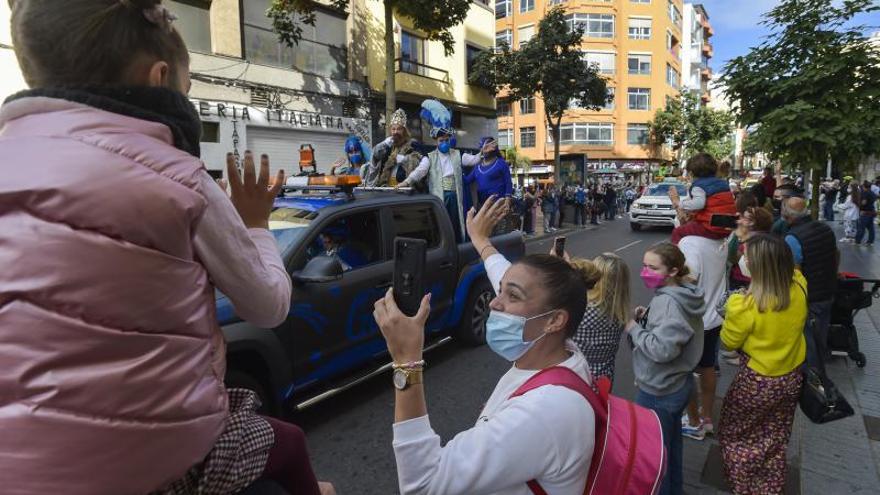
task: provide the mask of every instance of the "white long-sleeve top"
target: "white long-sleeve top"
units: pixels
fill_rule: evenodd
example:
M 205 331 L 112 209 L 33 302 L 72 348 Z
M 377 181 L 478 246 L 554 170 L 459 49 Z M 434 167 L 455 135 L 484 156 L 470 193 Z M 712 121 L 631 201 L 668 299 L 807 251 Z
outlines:
M 425 155 L 417 166 L 409 175 L 405 181 L 409 184 L 421 180 L 427 175 L 430 168 L 430 159 Z M 450 177 L 454 175 L 454 171 L 451 158 L 448 153 L 439 153 L 439 161 L 443 173 L 443 177 Z M 473 166 L 481 162 L 481 156 L 464 153 L 461 156 L 461 161 L 463 166 Z
M 685 211 L 692 212 L 698 211 L 704 209 L 706 205 L 707 197 L 705 190 L 697 186 L 691 188 L 689 196 L 681 199 L 680 204 Z
M 393 446 L 396 458 L 400 492 L 404 495 L 416 494 L 473 495 L 486 494 L 531 495 L 527 482 L 535 478 L 549 495 L 581 495 L 584 489 L 595 443 L 595 418 L 593 410 L 579 393 L 560 386 L 547 385 L 512 399 L 507 398 L 538 370 L 521 370 L 513 366 L 500 380 L 473 428 L 458 434 L 444 446 L 430 425 L 429 418 L 425 416 L 394 424 Z M 588 363 L 574 344 L 570 342 L 566 346 L 572 354 L 569 359 L 560 364 L 573 370 L 585 380 L 589 380 Z
M 198 259 L 205 267 L 216 288 L 228 297 L 239 317 L 259 327 L 272 328 L 281 324 L 287 316 L 291 300 L 291 281 L 282 261 L 275 238 L 266 228 L 247 228 L 227 195 L 206 172 L 202 178 L 202 192 L 207 201 L 207 207 L 195 231 L 194 246 Z
M 428 415 L 395 424 L 393 445 L 396 457 L 400 491 L 402 495 L 417 494 L 486 494 L 529 495 L 528 481 L 535 479 L 549 495 L 579 495 L 583 493 L 595 443 L 595 416 L 591 407 L 579 393 L 560 386 L 544 386 L 511 400 L 507 398 L 538 371 L 517 369 L 515 364 L 500 380 L 481 413 L 474 428 L 461 433 L 441 448 L 439 436 L 431 428 Z M 492 286 L 498 292 L 501 279 L 511 264 L 503 255 L 495 254 L 486 259 L 485 266 Z M 572 369 L 588 383 L 590 379 L 587 362 L 574 343 L 569 341 L 565 344 L 572 356 L 559 365 Z

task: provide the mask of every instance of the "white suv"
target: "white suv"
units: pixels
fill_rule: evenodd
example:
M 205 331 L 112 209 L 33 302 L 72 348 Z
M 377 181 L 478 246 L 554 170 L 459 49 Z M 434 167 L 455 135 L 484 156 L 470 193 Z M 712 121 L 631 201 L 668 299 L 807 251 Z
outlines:
M 630 225 L 632 230 L 638 231 L 644 226 L 674 226 L 676 214 L 668 194 L 670 187 L 675 187 L 682 198 L 687 195 L 687 187 L 680 182 L 667 181 L 649 186 L 646 192 L 631 205 L 630 214 Z

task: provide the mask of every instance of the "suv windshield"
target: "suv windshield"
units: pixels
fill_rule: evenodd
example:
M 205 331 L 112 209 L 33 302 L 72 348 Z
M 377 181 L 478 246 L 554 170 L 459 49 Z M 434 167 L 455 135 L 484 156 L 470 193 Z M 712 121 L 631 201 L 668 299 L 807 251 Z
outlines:
M 645 194 L 645 196 L 667 196 L 670 188 L 671 187 L 675 186 L 680 196 L 685 196 L 687 193 L 686 187 L 684 185 L 676 184 L 660 184 L 650 187 Z
M 282 257 L 286 256 L 291 248 L 295 245 L 297 241 L 303 237 L 312 221 L 316 216 L 317 212 L 293 208 L 278 208 L 271 213 L 269 219 L 269 228 L 275 237 L 279 247 Z

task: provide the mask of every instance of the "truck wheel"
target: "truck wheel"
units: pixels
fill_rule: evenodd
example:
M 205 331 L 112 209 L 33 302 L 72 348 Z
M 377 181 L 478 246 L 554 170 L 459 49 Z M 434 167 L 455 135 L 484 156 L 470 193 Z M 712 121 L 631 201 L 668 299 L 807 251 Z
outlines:
M 640 224 L 632 222 L 630 222 L 630 226 L 632 231 L 640 231 L 642 227 Z
M 260 401 L 261 405 L 257 412 L 264 415 L 268 415 L 273 411 L 273 407 L 265 385 L 258 379 L 245 372 L 237 370 L 227 370 L 225 381 L 226 389 L 237 388 L 251 390 L 256 394 Z
M 471 288 L 466 301 L 464 311 L 459 326 L 454 335 L 456 340 L 468 346 L 478 346 L 486 343 L 486 324 L 490 311 L 489 304 L 495 296 L 488 279 L 480 277 Z

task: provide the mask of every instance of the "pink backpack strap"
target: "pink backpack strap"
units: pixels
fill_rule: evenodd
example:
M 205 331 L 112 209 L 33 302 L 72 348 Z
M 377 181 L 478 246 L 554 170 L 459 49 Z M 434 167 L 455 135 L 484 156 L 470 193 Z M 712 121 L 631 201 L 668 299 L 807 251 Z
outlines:
M 605 421 L 607 416 L 607 408 L 608 394 L 610 390 L 610 381 L 605 377 L 600 377 L 597 381 L 598 394 L 576 373 L 570 369 L 559 365 L 542 370 L 534 375 L 513 392 L 509 398 L 517 397 L 525 394 L 530 391 L 545 385 L 551 385 L 562 386 L 581 394 L 591 406 L 598 421 Z
M 510 398 L 521 396 L 530 391 L 545 385 L 551 385 L 562 386 L 579 393 L 587 400 L 593 410 L 598 423 L 604 423 L 607 419 L 607 405 L 611 382 L 607 377 L 600 377 L 596 382 L 599 393 L 598 395 L 579 375 L 569 368 L 558 366 L 542 370 L 531 377 L 511 394 Z M 526 483 L 533 495 L 548 495 L 536 480 L 531 480 Z

